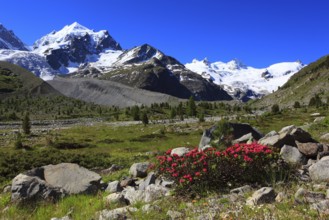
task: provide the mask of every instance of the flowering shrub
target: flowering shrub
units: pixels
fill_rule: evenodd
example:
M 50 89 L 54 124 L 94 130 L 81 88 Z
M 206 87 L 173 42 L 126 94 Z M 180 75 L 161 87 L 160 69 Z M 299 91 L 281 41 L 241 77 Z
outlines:
M 278 154 L 273 152 L 269 147 L 256 143 L 250 144 L 237 144 L 228 148 L 223 151 L 219 151 L 213 148 L 209 148 L 204 151 L 199 151 L 197 147 L 181 157 L 175 154 L 171 156 L 171 150 L 168 150 L 164 156 L 158 156 L 158 164 L 157 168 L 159 173 L 170 179 L 174 180 L 180 189 L 184 192 L 191 192 L 202 189 L 203 190 L 210 190 L 229 185 L 227 184 L 236 185 L 243 183 L 252 183 L 264 181 L 273 165 L 278 160 Z

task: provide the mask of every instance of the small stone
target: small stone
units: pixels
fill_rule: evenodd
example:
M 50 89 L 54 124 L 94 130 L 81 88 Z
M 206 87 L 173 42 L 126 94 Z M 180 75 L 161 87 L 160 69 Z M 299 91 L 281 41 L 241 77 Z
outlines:
M 288 198 L 287 194 L 283 192 L 279 192 L 275 199 L 275 201 L 280 203 L 287 199 Z
M 120 181 L 120 187 L 124 188 L 128 186 L 134 186 L 132 187 L 136 186 L 135 180 L 131 178 L 126 178 Z
M 252 187 L 248 185 L 247 185 L 240 187 L 230 190 L 230 193 L 242 194 L 252 191 Z
M 274 202 L 276 197 L 274 189 L 271 187 L 264 187 L 260 189 L 253 193 L 253 195 L 247 199 L 246 204 L 249 206 L 259 205 L 261 204 Z
M 125 200 L 123 196 L 124 195 L 122 195 L 119 193 L 113 193 L 109 195 L 104 198 L 105 202 L 108 203 L 120 203 L 125 204 Z
M 313 203 L 321 201 L 325 199 L 326 195 L 323 193 L 317 192 L 313 192 L 307 191 L 307 190 L 303 188 L 299 188 L 295 194 L 295 201 L 299 203 Z
M 123 190 L 123 186 L 122 188 L 119 181 L 114 181 L 109 183 L 108 184 L 108 185 L 106 189 L 105 190 L 105 191 L 110 193 L 121 192 Z
M 314 190 L 317 191 L 325 191 L 328 187 L 327 188 L 326 184 L 314 184 L 313 187 Z
M 171 154 L 171 156 L 178 155 L 180 157 L 184 156 L 186 154 L 191 150 L 185 147 L 178 147 L 180 148 L 176 148 L 172 149 Z
M 327 199 L 325 200 L 323 200 L 313 204 L 309 207 L 312 207 L 310 208 L 316 210 L 321 214 L 327 214 L 325 215 L 329 214 L 329 200 Z
M 169 210 L 167 212 L 167 216 L 168 216 L 173 220 L 181 219 L 183 218 L 183 214 L 181 212 Z
M 11 192 L 11 185 L 8 185 L 4 187 L 3 192 L 3 193 L 7 193 Z
M 161 208 L 160 207 L 156 205 L 147 204 L 142 207 L 142 211 L 148 213 L 152 211 L 156 211 L 161 212 Z
M 325 141 L 329 141 L 329 133 L 327 133 L 323 135 L 320 137 L 320 140 Z
M 69 216 L 65 216 L 61 218 L 57 218 L 55 217 L 50 219 L 53 220 L 71 220 L 71 218 Z

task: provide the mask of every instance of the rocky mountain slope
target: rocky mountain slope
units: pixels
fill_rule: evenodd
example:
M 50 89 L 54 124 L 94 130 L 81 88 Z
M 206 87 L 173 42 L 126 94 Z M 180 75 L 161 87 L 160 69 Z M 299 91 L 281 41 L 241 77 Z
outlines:
M 178 103 L 179 99 L 165 94 L 157 93 L 127 86 L 122 84 L 105 80 L 91 79 L 84 79 L 78 78 L 74 79 L 70 79 L 58 77 L 53 78 L 55 79 L 47 82 L 56 89 L 60 91 L 65 95 L 73 98 L 82 100 L 88 102 L 92 102 L 96 104 L 112 106 L 125 107 L 137 105 L 145 105 L 149 106 L 153 103 L 160 103 L 164 102 L 173 103 Z
M 48 83 L 37 77 L 32 73 L 19 66 L 11 64 L 7 62 L 0 61 L 0 97 L 3 98 L 8 97 L 14 95 L 55 95 L 60 95 L 60 93 L 51 86 Z
M 329 97 L 329 80 L 329 54 L 312 63 L 295 74 L 277 91 L 267 96 L 262 99 L 255 102 L 254 105 L 260 107 L 269 107 L 273 105 L 273 103 L 279 103 L 280 106 L 293 106 L 296 101 L 300 102 L 301 105 L 309 105 L 310 99 L 316 95 L 319 95 L 323 102 L 327 102 L 327 97 Z
M 245 100 L 259 98 L 275 91 L 286 82 L 287 82 L 289 78 L 304 67 L 305 65 L 298 61 L 296 62 L 287 62 L 274 64 L 266 68 L 259 69 L 244 65 L 242 62 L 236 59 L 226 63 L 218 61 L 218 62 L 211 63 L 206 59 L 199 61 L 195 59 L 191 63 L 187 63 L 185 66 L 189 69 L 199 74 L 203 77 L 212 81 L 216 84 L 223 86 L 228 93 L 240 99 Z
M 134 87 L 167 94 L 181 98 L 189 98 L 190 96 L 194 96 L 196 100 L 233 100 L 220 86 L 216 85 L 193 72 L 189 70 L 177 60 L 164 54 L 164 53 L 149 45 L 145 44 L 127 51 L 126 51 L 118 57 L 116 62 L 114 63 L 115 69 L 103 75 L 99 78 L 122 83 Z
M 22 41 L 15 35 L 13 31 L 9 30 L 7 30 L 1 23 L 0 26 L 0 49 L 4 49 L 19 50 L 23 50 L 27 51 L 28 50 Z

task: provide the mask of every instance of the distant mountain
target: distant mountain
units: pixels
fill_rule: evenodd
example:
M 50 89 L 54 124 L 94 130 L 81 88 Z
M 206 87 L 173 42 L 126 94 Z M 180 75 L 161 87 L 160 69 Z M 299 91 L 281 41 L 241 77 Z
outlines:
M 71 67 L 75 68 L 84 63 L 94 60 L 105 50 L 122 50 L 121 46 L 109 35 L 108 31 L 104 30 L 96 32 L 85 27 L 75 22 L 73 24 L 65 26 L 63 29 L 57 32 L 53 31 L 35 42 L 33 46 L 33 52 L 37 53 L 45 57 L 49 64 L 53 69 L 58 70 L 63 73 L 67 72 L 71 72 L 69 68 Z
M 189 70 L 177 60 L 165 54 L 159 50 L 147 44 L 141 45 L 143 46 L 136 47 L 121 54 L 113 64 L 113 70 L 99 77 L 99 78 L 118 82 L 130 86 L 157 92 L 159 92 L 185 99 L 194 96 L 196 100 L 232 100 L 232 98 L 219 86 L 212 83 L 193 72 Z
M 240 61 L 235 59 L 227 63 L 221 62 L 217 62 L 211 63 L 206 59 L 199 61 L 195 59 L 191 63 L 187 63 L 185 66 L 189 69 L 199 74 L 203 77 L 214 82 L 215 84 L 222 85 L 227 92 L 233 96 L 244 101 L 251 99 L 259 98 L 275 91 L 286 82 L 295 73 L 302 69 L 305 65 L 298 61 L 296 62 L 287 62 L 275 64 L 268 67 L 259 69 L 247 66 Z
M 23 68 L 13 64 L 6 62 L 0 61 L 0 98 L 4 98 L 9 97 L 13 95 L 23 96 L 30 95 L 34 96 L 43 95 L 60 95 L 60 93 L 51 86 L 48 83 L 37 77 L 32 73 Z
M 255 102 L 254 105 L 258 107 L 270 107 L 276 103 L 283 107 L 292 107 L 297 100 L 301 105 L 308 105 L 311 98 L 317 95 L 321 98 L 323 102 L 327 102 L 327 98 L 329 97 L 329 54 L 312 63 L 302 69 L 291 77 L 280 89 L 273 93 Z
M 24 50 L 26 51 L 28 50 L 25 46 L 23 42 L 15 35 L 13 31 L 9 30 L 7 30 L 1 23 L 0 26 L 0 49 L 20 50 Z

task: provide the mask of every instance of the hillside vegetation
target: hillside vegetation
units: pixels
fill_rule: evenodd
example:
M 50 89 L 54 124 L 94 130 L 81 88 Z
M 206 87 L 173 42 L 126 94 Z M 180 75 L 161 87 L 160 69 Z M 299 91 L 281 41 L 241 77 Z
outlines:
M 292 107 L 297 101 L 302 105 L 309 105 L 311 99 L 317 96 L 321 99 L 322 102 L 326 102 L 329 96 L 329 54 L 312 63 L 307 66 L 291 77 L 287 83 L 283 85 L 280 89 L 273 93 L 261 99 L 254 102 L 252 106 L 261 107 L 269 107 L 276 103 L 283 107 Z
M 34 96 L 43 95 L 60 95 L 60 93 L 50 86 L 50 85 L 34 75 L 34 74 L 16 65 L 5 62 L 0 61 L 0 98 L 3 99 L 6 97 L 13 95 L 23 96 L 30 95 Z

